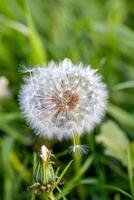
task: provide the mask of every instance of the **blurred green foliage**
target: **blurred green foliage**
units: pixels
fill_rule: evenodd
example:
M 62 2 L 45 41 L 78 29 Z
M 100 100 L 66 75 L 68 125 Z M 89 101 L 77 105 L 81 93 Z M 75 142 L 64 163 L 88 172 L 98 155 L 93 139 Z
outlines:
M 32 182 L 33 156 L 33 152 L 37 150 L 41 144 L 47 144 L 57 156 L 56 165 L 60 165 L 63 170 L 71 159 L 71 155 L 63 153 L 71 143 L 70 141 L 64 141 L 60 142 L 43 140 L 35 136 L 32 131 L 27 125 L 20 112 L 18 102 L 18 93 L 22 82 L 21 65 L 32 66 L 37 66 L 42 63 L 46 64 L 50 60 L 60 61 L 66 57 L 70 58 L 74 62 L 84 62 L 99 70 L 108 86 L 109 94 L 109 105 L 107 110 L 107 114 L 102 124 L 94 130 L 92 134 L 86 134 L 82 139 L 82 143 L 89 145 L 89 151 L 87 155 L 82 156 L 83 164 L 77 173 L 73 169 L 69 170 L 64 179 L 65 183 L 61 188 L 62 194 L 56 194 L 57 199 L 67 198 L 73 200 L 110 200 L 124 200 L 131 199 L 131 195 L 134 196 L 134 178 L 133 174 L 134 164 L 134 142 L 133 144 L 134 135 L 134 58 L 133 54 L 134 50 L 134 0 L 86 0 L 82 1 L 78 0 L 40 0 L 36 1 L 32 0 L 0 0 L 0 76 L 5 76 L 9 81 L 9 91 L 7 97 L 0 99 L 0 199 L 7 200 L 14 200 L 39 199 L 26 190 Z

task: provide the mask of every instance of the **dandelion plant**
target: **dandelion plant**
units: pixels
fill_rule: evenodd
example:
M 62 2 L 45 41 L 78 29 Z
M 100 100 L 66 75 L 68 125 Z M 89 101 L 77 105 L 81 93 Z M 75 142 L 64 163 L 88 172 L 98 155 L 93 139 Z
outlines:
M 102 81 L 102 77 L 98 74 L 97 70 L 92 69 L 91 67 L 82 63 L 77 64 L 73 64 L 70 59 L 65 59 L 58 63 L 52 61 L 46 66 L 41 66 L 32 69 L 28 68 L 25 69 L 25 72 L 29 72 L 31 76 L 25 77 L 20 94 L 20 104 L 22 111 L 28 122 L 32 127 L 37 135 L 45 138 L 58 140 L 60 141 L 64 139 L 73 139 L 73 146 L 68 148 L 70 152 L 74 152 L 74 156 L 77 170 L 80 163 L 80 152 L 85 152 L 87 147 L 84 145 L 80 145 L 80 137 L 86 132 L 90 132 L 96 125 L 100 123 L 105 113 L 107 102 L 107 92 L 106 85 Z M 43 153 L 41 155 L 44 164 L 43 172 L 40 178 L 42 180 L 44 180 L 43 173 L 47 174 L 45 177 L 45 182 L 43 187 L 47 188 L 54 176 L 48 169 L 48 164 L 46 168 L 46 158 Z M 41 152 L 47 152 L 47 148 L 43 147 Z M 46 176 L 48 181 L 46 186 Z M 52 165 L 50 164 L 52 172 Z

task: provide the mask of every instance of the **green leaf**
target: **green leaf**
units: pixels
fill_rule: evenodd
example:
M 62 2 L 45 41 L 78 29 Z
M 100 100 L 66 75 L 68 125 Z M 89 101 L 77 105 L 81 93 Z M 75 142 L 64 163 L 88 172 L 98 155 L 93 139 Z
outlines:
M 104 123 L 101 128 L 101 134 L 96 137 L 96 141 L 99 143 L 103 143 L 105 147 L 105 152 L 106 154 L 111 156 L 114 157 L 119 160 L 125 165 L 127 165 L 127 150 L 129 145 L 129 141 L 127 137 L 123 131 L 117 126 L 117 124 L 112 121 L 108 121 Z
M 10 113 L 6 113 L 2 112 L 1 114 L 0 112 L 0 124 L 4 124 L 2 123 L 6 124 L 11 121 L 15 120 L 20 119 L 22 118 L 21 114 L 19 112 L 15 112 L 14 114 L 14 112 Z
M 134 123 L 133 116 L 132 116 L 126 111 L 122 109 L 121 108 L 111 104 L 108 106 L 108 113 L 114 118 L 121 124 L 124 126 L 126 126 L 126 127 L 134 129 Z
M 13 138 L 9 137 L 7 137 L 3 140 L 2 147 L 2 155 L 1 162 L 3 167 L 4 179 L 4 185 L 3 190 L 4 196 L 4 200 L 12 200 L 13 198 L 13 193 L 12 189 L 13 183 L 13 178 L 14 174 L 10 164 L 10 157 L 13 147 L 14 142 Z
M 37 31 L 33 20 L 32 17 L 30 9 L 28 4 L 26 4 L 25 14 L 27 21 L 27 22 L 29 29 L 29 40 L 31 45 L 32 51 L 32 58 L 34 63 L 36 64 L 43 63 L 47 61 L 47 57 L 44 46 L 43 47 L 43 43 L 40 36 Z
M 115 86 L 113 89 L 116 90 L 122 90 L 132 88 L 134 88 L 134 81 L 125 81 L 127 82 L 123 82 L 116 85 Z
M 9 19 L 2 15 L 0 17 L 0 21 L 1 25 L 3 25 L 17 31 L 21 33 L 25 36 L 28 36 L 29 34 L 29 28 L 25 25 L 21 23 L 14 20 Z
M 14 138 L 18 139 L 20 142 L 24 143 L 24 139 L 25 139 L 18 131 L 16 128 L 11 126 L 7 124 L 1 124 L 0 126 L 1 130 L 5 131 L 6 133 Z

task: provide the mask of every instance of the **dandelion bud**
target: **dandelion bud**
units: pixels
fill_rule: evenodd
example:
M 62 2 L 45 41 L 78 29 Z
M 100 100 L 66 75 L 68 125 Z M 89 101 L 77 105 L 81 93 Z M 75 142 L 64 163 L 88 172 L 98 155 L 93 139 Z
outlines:
M 40 149 L 39 153 L 40 157 L 45 161 L 43 162 L 49 162 L 50 161 L 51 151 L 49 150 L 48 149 L 44 144 Z
M 35 181 L 40 183 L 42 185 L 46 186 L 46 185 L 54 182 L 55 180 L 55 175 L 52 164 L 53 164 L 50 159 L 51 155 L 51 151 L 49 150 L 48 149 L 44 144 L 40 149 L 39 154 L 40 158 L 37 165 L 36 169 L 34 173 L 34 177 Z

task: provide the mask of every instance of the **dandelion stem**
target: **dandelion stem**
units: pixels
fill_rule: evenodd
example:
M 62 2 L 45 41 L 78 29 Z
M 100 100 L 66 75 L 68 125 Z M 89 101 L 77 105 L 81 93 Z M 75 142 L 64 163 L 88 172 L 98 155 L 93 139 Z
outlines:
M 51 200 L 55 200 L 55 198 L 53 193 L 52 191 L 49 195 L 49 199 Z
M 40 194 L 41 200 L 48 200 L 48 194 L 46 194 L 43 192 L 41 192 L 41 196 Z
M 75 163 L 74 161 L 75 167 L 76 172 L 78 170 L 79 170 L 81 163 L 80 149 L 79 148 L 75 148 L 79 145 L 80 145 L 81 141 L 80 143 L 80 138 L 79 134 L 74 134 L 73 137 L 73 144 L 74 148 L 73 149 L 74 155 L 74 159 Z
M 75 169 L 74 167 L 75 171 L 75 174 L 77 174 L 81 168 L 81 153 L 80 144 L 81 146 L 80 136 L 79 134 L 75 134 L 74 137 L 74 159 Z M 79 194 L 80 199 L 83 199 L 84 190 L 82 189 L 84 189 L 83 186 L 79 185 L 77 188 L 78 196 Z
M 44 200 L 44 196 L 42 191 L 41 196 L 41 200 Z

